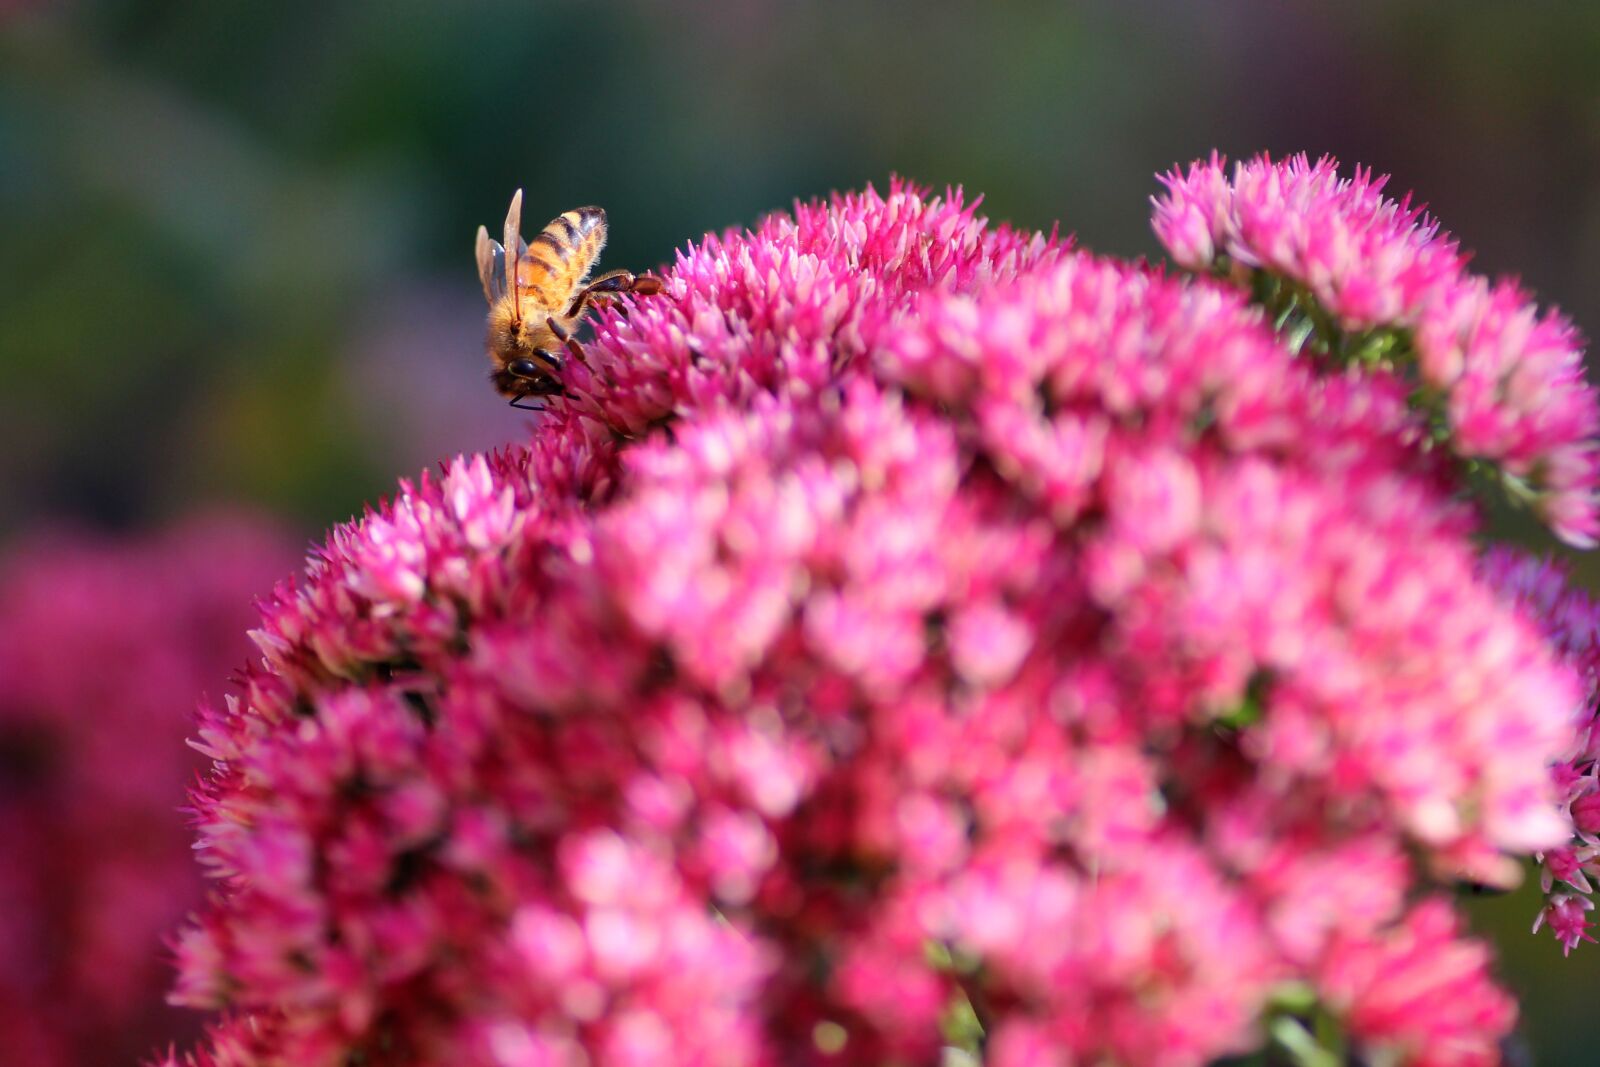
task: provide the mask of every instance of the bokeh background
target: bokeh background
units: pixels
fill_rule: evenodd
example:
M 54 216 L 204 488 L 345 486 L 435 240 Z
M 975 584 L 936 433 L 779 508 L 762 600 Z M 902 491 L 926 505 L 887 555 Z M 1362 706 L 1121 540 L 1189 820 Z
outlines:
M 956 3 L 612 0 L 608 3 L 375 0 L 348 3 L 134 0 L 0 5 L 0 546 L 89 530 L 108 558 L 205 508 L 262 514 L 292 550 L 428 463 L 516 438 L 525 426 L 487 387 L 471 235 L 480 221 L 496 228 L 512 188 L 525 186 L 530 228 L 567 207 L 599 202 L 613 219 L 607 266 L 651 267 L 706 230 L 749 222 L 792 201 L 900 174 L 983 193 L 990 217 L 1071 231 L 1097 252 L 1156 256 L 1146 219 L 1156 171 L 1209 152 L 1326 152 L 1394 174 L 1394 191 L 1416 190 L 1490 273 L 1513 273 L 1600 334 L 1600 3 L 1283 3 L 1255 0 Z M 1524 1006 L 1527 1041 L 1542 1065 L 1594 1063 L 1588 1024 L 1600 985 L 1600 945 L 1563 960 L 1554 940 L 1525 933 L 1538 902 L 1528 893 L 1473 903 Z M 34 725 L 25 747 L 0 735 L 0 807 L 26 820 L 49 745 Z M 47 984 L 41 964 L 0 977 L 0 1017 Z M 116 661 L 67 634 L 53 652 L 115 681 Z M 3 710 L 16 679 L 0 678 L 0 733 L 21 714 Z

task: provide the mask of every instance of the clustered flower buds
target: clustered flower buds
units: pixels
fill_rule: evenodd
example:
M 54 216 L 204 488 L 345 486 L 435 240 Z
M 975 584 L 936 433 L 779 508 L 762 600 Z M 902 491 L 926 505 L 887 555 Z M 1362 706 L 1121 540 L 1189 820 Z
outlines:
M 1220 156 L 1165 175 L 1167 194 L 1155 200 L 1155 231 L 1180 266 L 1233 279 L 1254 289 L 1283 319 L 1303 322 L 1318 347 L 1334 358 L 1404 371 L 1436 418 L 1437 437 L 1463 460 L 1494 465 L 1515 499 L 1530 501 L 1564 541 L 1591 548 L 1600 536 L 1600 457 L 1594 440 L 1600 421 L 1594 391 L 1584 379 L 1581 345 L 1572 324 L 1556 312 L 1542 312 L 1512 280 L 1491 281 L 1467 271 L 1456 242 L 1409 204 L 1382 196 L 1385 182 L 1360 169 L 1343 179 L 1329 158 L 1312 164 L 1303 155 L 1278 163 L 1263 156 L 1238 165 L 1229 179 Z
M 193 728 L 190 710 L 198 692 L 220 691 L 245 648 L 251 598 L 288 567 L 295 553 L 278 530 L 249 515 L 217 513 L 195 517 L 160 535 L 126 539 L 62 530 L 40 531 L 6 548 L 0 567 L 0 1061 L 27 1067 L 90 1067 L 133 1062 L 157 1044 L 193 1035 L 194 1020 L 164 1005 L 171 976 L 163 940 L 203 894 L 181 817 L 185 785 L 203 764 L 183 743 Z
M 455 461 L 331 536 L 301 579 L 267 604 L 242 695 L 206 710 L 199 743 L 215 762 L 194 798 L 200 852 L 217 892 L 181 938 L 179 1000 L 225 1013 L 191 1062 L 222 1067 L 669 1065 L 933 1063 L 950 1046 L 1002 1067 L 1082 1061 L 1184 1067 L 1339 1028 L 1369 1062 L 1493 1064 L 1516 1011 L 1449 902 L 1450 881 L 1514 882 L 1518 857 L 1562 849 L 1586 816 L 1552 767 L 1571 757 L 1586 681 L 1539 617 L 1480 562 L 1454 456 L 1486 456 L 1558 495 L 1588 488 L 1555 478 L 1552 456 L 1589 454 L 1568 431 L 1593 425 L 1593 394 L 1548 358 L 1554 326 L 1472 319 L 1444 423 L 1398 371 L 1369 359 L 1331 366 L 1231 285 L 1091 257 L 1052 237 L 987 226 L 970 203 L 900 184 L 811 205 L 685 250 L 657 295 L 600 314 L 588 358 L 526 444 Z M 1268 163 L 1277 214 L 1202 165 L 1157 217 L 1183 265 L 1208 268 L 1220 253 L 1305 289 L 1298 313 L 1369 330 L 1435 311 L 1427 295 L 1459 266 L 1434 234 L 1360 182 Z M 1592 525 L 1586 498 L 1563 520 L 1568 536 Z M 1500 376 L 1480 390 L 1488 336 Z M 1376 221 L 1352 244 L 1358 207 Z

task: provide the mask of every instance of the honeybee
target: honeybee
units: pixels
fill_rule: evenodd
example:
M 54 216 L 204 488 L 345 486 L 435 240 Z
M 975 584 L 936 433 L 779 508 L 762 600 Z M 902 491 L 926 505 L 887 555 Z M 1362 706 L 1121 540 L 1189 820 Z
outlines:
M 487 343 L 493 386 L 517 408 L 543 411 L 542 405 L 522 403 L 530 398 L 567 395 L 561 376 L 566 363 L 562 350 L 588 367 L 583 347 L 572 334 L 595 297 L 607 294 L 655 294 L 663 289 L 660 279 L 623 270 L 611 271 L 591 281 L 586 280 L 605 243 L 608 231 L 605 212 L 594 205 L 567 211 L 550 222 L 529 244 L 521 239 L 522 189 L 515 191 L 503 228 L 503 244 L 490 238 L 486 227 L 479 226 L 476 239 L 476 256 L 480 278 L 489 307 Z

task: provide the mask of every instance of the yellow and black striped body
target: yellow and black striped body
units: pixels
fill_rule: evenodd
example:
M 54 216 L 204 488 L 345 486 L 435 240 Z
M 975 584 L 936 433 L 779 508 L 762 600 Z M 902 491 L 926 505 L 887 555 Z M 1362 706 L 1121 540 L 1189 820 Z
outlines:
M 492 240 L 484 226 L 478 230 L 475 252 L 480 280 L 489 305 L 487 349 L 492 366 L 490 377 L 499 392 L 521 408 L 523 399 L 568 395 L 561 378 L 566 354 L 588 365 L 583 349 L 573 333 L 592 300 L 661 293 L 662 280 L 617 269 L 589 283 L 588 275 L 604 247 L 608 231 L 605 211 L 593 206 L 569 210 L 550 222 L 529 245 L 520 236 L 522 190 L 514 193 L 503 230 L 503 243 Z
M 599 257 L 607 238 L 606 214 L 600 207 L 588 206 L 565 212 L 552 221 L 529 243 L 518 264 L 518 291 L 523 307 L 523 317 L 539 320 L 548 315 L 565 315 L 584 280 Z

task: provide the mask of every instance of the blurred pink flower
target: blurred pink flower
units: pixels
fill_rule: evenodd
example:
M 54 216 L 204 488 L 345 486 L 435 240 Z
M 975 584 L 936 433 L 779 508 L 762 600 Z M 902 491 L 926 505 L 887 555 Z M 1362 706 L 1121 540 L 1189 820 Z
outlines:
M 189 1037 L 197 1026 L 163 1005 L 171 965 L 162 940 L 199 901 L 201 889 L 178 809 L 200 763 L 184 746 L 198 692 L 220 690 L 247 645 L 241 638 L 253 596 L 289 566 L 294 556 L 278 530 L 252 517 L 216 514 L 191 520 L 161 536 L 129 541 L 65 531 L 35 532 L 0 557 L 0 853 L 0 1008 L 7 1062 L 43 1067 L 130 1062 L 159 1041 Z
M 987 227 L 968 203 L 899 185 L 811 205 L 683 252 L 659 295 L 600 314 L 584 368 L 525 445 L 456 461 L 332 534 L 304 577 L 267 604 L 242 697 L 209 708 L 199 742 L 216 762 L 195 795 L 200 850 L 218 894 L 182 937 L 179 1000 L 229 1013 L 194 1062 L 242 1067 L 339 1064 L 727 1064 L 928 1062 L 976 1025 L 996 1063 L 1115 1062 L 1184 1067 L 1259 1048 L 1276 990 L 1308 982 L 1362 1041 L 1428 1063 L 1430 1034 L 1461 1050 L 1492 1049 L 1515 1015 L 1444 905 L 1404 906 L 1438 877 L 1513 881 L 1513 855 L 1561 847 L 1571 836 L 1549 768 L 1569 748 L 1581 681 L 1528 617 L 1482 577 L 1451 467 L 1421 443 L 1403 383 L 1382 370 L 1325 376 L 1289 350 L 1231 287 L 1090 258 L 1049 237 Z M 1423 995 L 1349 976 L 1412 967 Z
M 1460 923 L 1446 902 L 1432 897 L 1413 908 L 1402 923 L 1378 939 L 1336 942 L 1319 968 L 1319 981 L 1331 1006 L 1346 1018 L 1351 1032 L 1381 1062 L 1401 1062 L 1422 1067 L 1493 1067 L 1503 1061 L 1496 1035 L 1503 1033 L 1515 1018 L 1516 1006 L 1509 996 L 1495 986 L 1488 972 L 1489 952 L 1484 944 L 1459 937 Z
M 1337 357 L 1409 363 L 1431 414 L 1442 420 L 1446 443 L 1459 457 L 1496 464 L 1514 496 L 1529 498 L 1551 528 L 1573 545 L 1590 548 L 1600 536 L 1600 460 L 1594 439 L 1600 420 L 1595 391 L 1584 380 L 1581 341 L 1572 325 L 1555 311 L 1540 312 L 1530 297 L 1509 279 L 1493 283 L 1468 272 L 1455 241 L 1405 199 L 1398 202 L 1381 195 L 1387 180 L 1358 167 L 1350 178 L 1339 177 L 1335 161 L 1325 157 L 1312 164 L 1304 154 L 1276 162 L 1264 155 L 1236 165 L 1230 179 L 1223 158 L 1216 155 L 1163 176 L 1167 192 L 1154 200 L 1153 228 L 1177 263 L 1190 271 L 1217 273 L 1257 289 L 1274 278 L 1295 288 L 1267 299 L 1272 312 L 1314 325 Z
M 1589 931 L 1594 889 L 1590 876 L 1600 878 L 1600 706 L 1600 608 L 1589 594 L 1572 586 L 1567 568 L 1553 561 L 1536 558 L 1508 548 L 1494 548 L 1486 554 L 1481 567 L 1485 578 L 1511 603 L 1542 629 L 1548 642 L 1583 683 L 1582 697 L 1575 708 L 1569 743 L 1551 770 L 1568 840 L 1562 846 L 1540 851 L 1541 885 L 1547 901 L 1533 924 L 1535 931 L 1547 924 L 1568 953 L 1582 940 L 1595 941 Z

